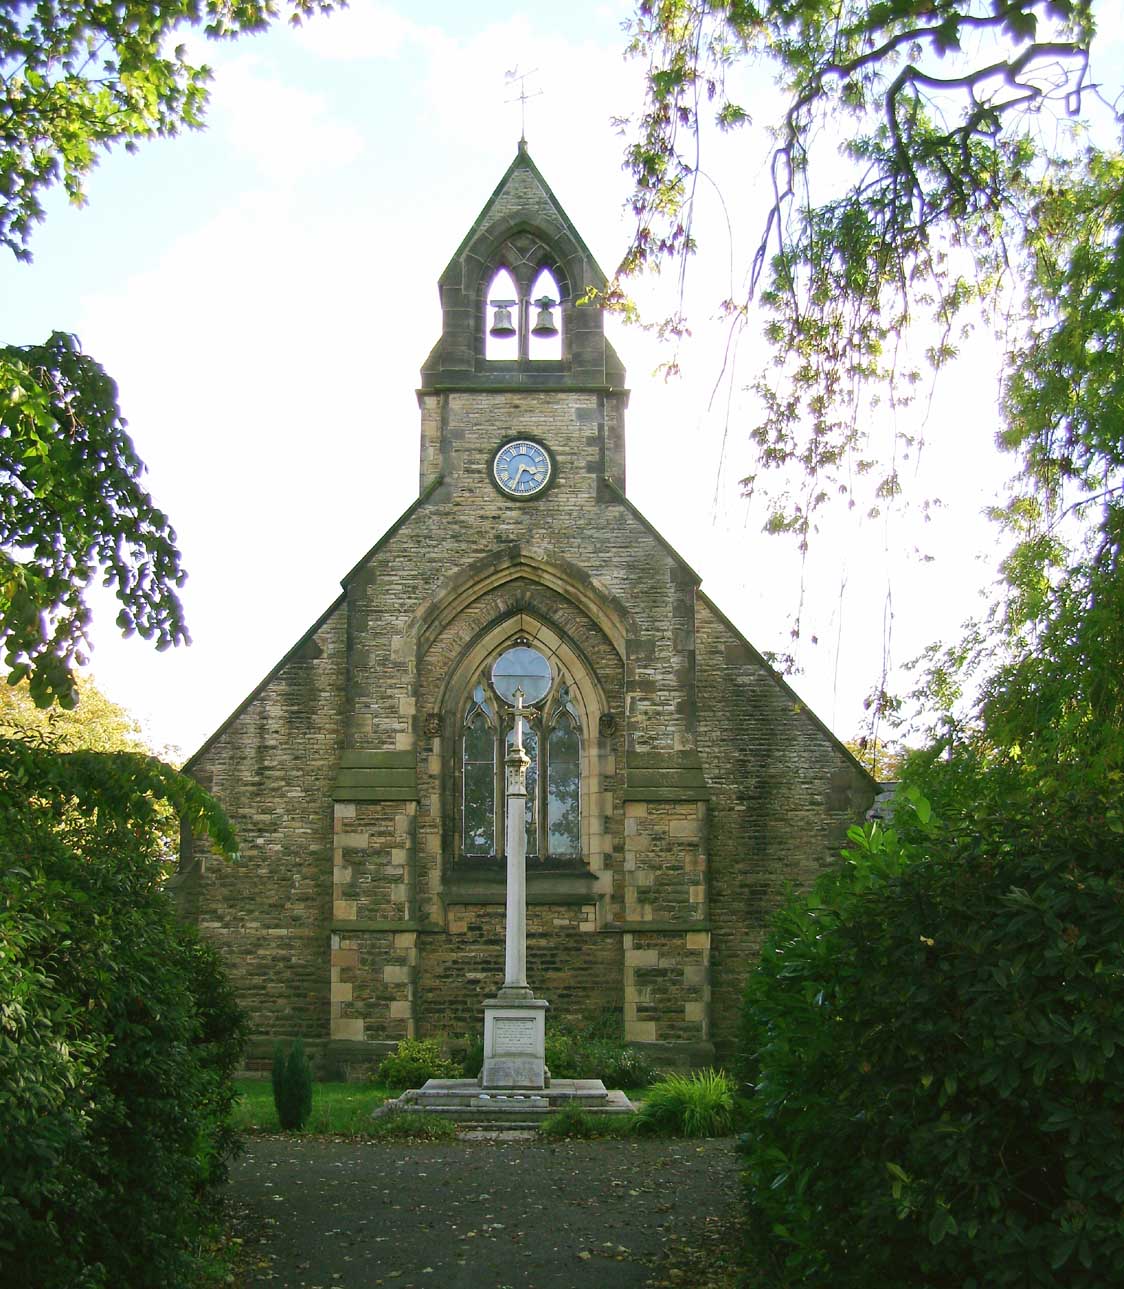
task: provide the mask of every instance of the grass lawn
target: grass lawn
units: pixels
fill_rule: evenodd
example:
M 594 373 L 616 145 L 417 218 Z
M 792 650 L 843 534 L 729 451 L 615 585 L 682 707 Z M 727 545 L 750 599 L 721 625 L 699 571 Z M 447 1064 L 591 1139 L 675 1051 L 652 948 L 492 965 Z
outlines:
M 313 1084 L 313 1103 L 311 1115 L 304 1131 L 311 1134 L 365 1135 L 370 1131 L 372 1109 L 397 1094 L 379 1084 L 363 1083 L 319 1082 Z M 273 1100 L 271 1084 L 269 1079 L 237 1079 L 235 1084 L 240 1096 L 233 1115 L 234 1127 L 245 1132 L 280 1132 Z M 647 1091 L 646 1087 L 624 1090 L 634 1103 L 640 1103 Z
M 311 1133 L 356 1135 L 368 1132 L 372 1110 L 394 1094 L 381 1085 L 362 1083 L 325 1082 L 313 1084 L 312 1112 L 304 1131 Z M 270 1080 L 239 1079 L 234 1081 L 240 1095 L 233 1117 L 235 1127 L 248 1132 L 280 1132 L 273 1100 Z

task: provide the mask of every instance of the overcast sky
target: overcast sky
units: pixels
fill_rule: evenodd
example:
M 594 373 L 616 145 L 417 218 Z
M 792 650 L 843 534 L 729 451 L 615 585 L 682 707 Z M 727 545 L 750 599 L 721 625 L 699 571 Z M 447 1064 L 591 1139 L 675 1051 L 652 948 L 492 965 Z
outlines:
M 190 578 L 184 594 L 194 645 L 158 655 L 142 642 L 115 637 L 112 606 L 98 601 L 93 670 L 99 685 L 143 719 L 155 741 L 192 752 L 339 593 L 339 579 L 417 495 L 418 369 L 440 332 L 436 279 L 515 154 L 521 119 L 506 70 L 531 70 L 526 132 L 532 156 L 604 269 L 611 274 L 630 240 L 621 140 L 609 120 L 638 110 L 643 67 L 623 59 L 625 4 L 573 0 L 562 6 L 432 1 L 416 19 L 405 4 L 353 0 L 347 12 L 202 52 L 216 70 L 207 130 L 103 159 L 81 211 L 55 199 L 33 241 L 34 265 L 0 265 L 0 337 L 11 344 L 41 341 L 53 329 L 73 330 L 119 383 L 121 402 L 157 503 L 172 516 Z M 767 140 L 762 129 L 741 133 L 703 158 L 732 217 L 732 235 L 713 191 L 704 185 L 700 250 L 690 281 L 693 338 L 681 347 L 682 378 L 669 384 L 651 374 L 666 354 L 649 335 L 609 323 L 630 384 L 628 495 L 701 574 L 705 589 L 759 648 L 785 650 L 803 575 L 805 632 L 793 687 L 842 738 L 859 728 L 863 697 L 877 682 L 888 628 L 893 661 L 903 663 L 937 635 L 951 636 L 994 571 L 993 538 L 978 515 L 1005 471 L 990 453 L 997 422 L 992 347 L 983 339 L 928 412 L 928 445 L 914 499 L 939 491 L 945 504 L 934 522 L 922 523 L 919 505 L 903 506 L 876 523 L 837 525 L 804 568 L 785 546 L 759 533 L 763 516 L 740 499 L 737 481 L 751 466 L 745 438 L 755 407 L 739 390 L 755 376 L 759 353 L 752 325 L 737 350 L 735 376 L 712 401 L 727 336 L 716 302 L 738 291 L 759 233 Z M 639 289 L 653 317 L 675 303 L 673 274 Z M 757 120 L 776 108 L 769 85 L 746 86 Z

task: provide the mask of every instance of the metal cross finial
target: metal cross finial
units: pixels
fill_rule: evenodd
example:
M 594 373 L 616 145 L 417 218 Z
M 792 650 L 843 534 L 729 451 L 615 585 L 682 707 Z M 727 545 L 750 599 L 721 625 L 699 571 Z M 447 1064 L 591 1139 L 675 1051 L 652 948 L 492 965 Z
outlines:
M 513 69 L 505 72 L 505 82 L 509 84 L 518 80 L 520 87 L 520 95 L 504 100 L 509 103 L 518 101 L 521 105 L 521 132 L 520 143 L 526 145 L 526 104 L 529 99 L 543 94 L 542 89 L 529 94 L 527 93 L 525 83 L 527 79 L 537 73 L 537 68 L 527 72 L 520 72 L 517 64 Z

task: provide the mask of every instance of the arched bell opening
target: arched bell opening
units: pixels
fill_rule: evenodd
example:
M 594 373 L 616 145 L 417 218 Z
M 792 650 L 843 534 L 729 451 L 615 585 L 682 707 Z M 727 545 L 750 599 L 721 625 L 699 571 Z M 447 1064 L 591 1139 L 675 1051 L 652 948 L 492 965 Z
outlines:
M 559 361 L 563 356 L 561 308 L 563 292 L 554 273 L 545 265 L 533 273 L 533 262 L 515 266 L 514 271 L 502 266 L 494 272 L 484 293 L 484 354 L 488 361 L 520 360 L 536 361 Z
M 507 269 L 501 268 L 495 272 L 488 285 L 485 295 L 485 356 L 489 361 L 516 360 L 521 354 L 520 320 L 521 308 L 520 292 L 513 277 Z
M 549 269 L 544 267 L 540 270 L 532 285 L 528 301 L 529 315 L 528 357 L 534 361 L 558 361 L 562 356 L 561 311 L 561 294 L 557 281 Z

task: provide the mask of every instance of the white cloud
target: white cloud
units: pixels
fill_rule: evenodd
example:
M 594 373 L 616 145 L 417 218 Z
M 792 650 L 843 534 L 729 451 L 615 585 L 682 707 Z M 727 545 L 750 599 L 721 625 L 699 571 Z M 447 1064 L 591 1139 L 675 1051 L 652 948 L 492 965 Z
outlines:
M 211 116 L 234 147 L 252 159 L 260 175 L 276 183 L 287 183 L 334 171 L 354 161 L 364 150 L 364 137 L 358 129 L 333 117 L 326 98 L 282 82 L 275 74 L 263 72 L 261 60 L 253 54 L 225 64 L 212 92 Z
M 296 37 L 303 48 L 323 59 L 347 61 L 389 59 L 399 57 L 407 46 L 428 39 L 433 33 L 377 0 L 351 0 L 346 9 L 339 9 L 301 26 Z

